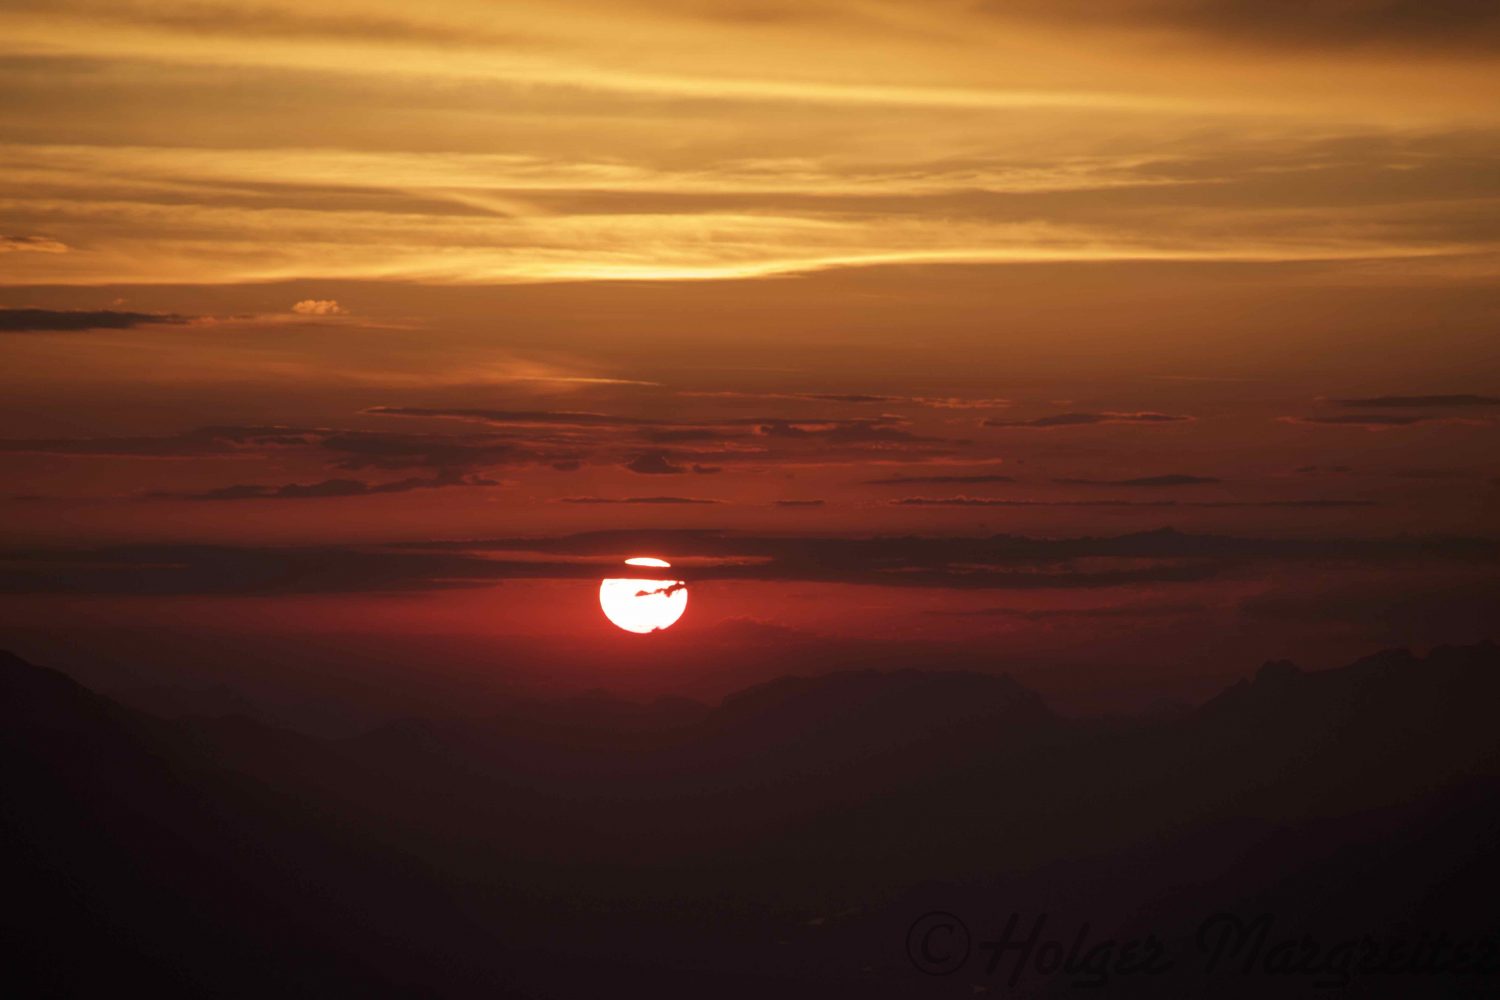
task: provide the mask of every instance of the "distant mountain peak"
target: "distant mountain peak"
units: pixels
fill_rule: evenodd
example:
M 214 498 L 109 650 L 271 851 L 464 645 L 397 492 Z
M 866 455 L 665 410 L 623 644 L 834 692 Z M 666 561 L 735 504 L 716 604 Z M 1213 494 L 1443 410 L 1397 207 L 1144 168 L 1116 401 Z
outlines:
M 113 701 L 95 693 L 61 672 L 36 665 L 9 651 L 0 651 L 0 718 L 8 726 L 30 729 L 73 726 L 78 719 L 93 718 L 116 711 Z
M 1372 691 L 1396 698 L 1420 696 L 1424 689 L 1456 673 L 1471 678 L 1488 673 L 1491 680 L 1500 675 L 1500 646 L 1489 640 L 1467 646 L 1443 646 L 1434 648 L 1425 659 L 1402 647 L 1387 649 L 1329 670 L 1306 671 L 1288 660 L 1268 661 L 1259 668 L 1253 679 L 1242 679 L 1204 704 L 1200 711 L 1210 713 L 1284 705 L 1290 698 L 1329 708 Z

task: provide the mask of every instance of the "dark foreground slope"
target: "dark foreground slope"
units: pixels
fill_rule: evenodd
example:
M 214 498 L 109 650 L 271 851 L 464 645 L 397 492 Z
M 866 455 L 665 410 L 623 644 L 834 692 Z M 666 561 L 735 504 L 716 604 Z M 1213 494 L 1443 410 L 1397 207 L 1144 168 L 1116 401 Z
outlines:
M 839 996 L 1100 995 L 1079 983 L 1107 981 L 1106 995 L 1330 995 L 1318 982 L 1340 983 L 1339 996 L 1491 995 L 1500 984 L 1494 887 L 1500 884 L 1500 649 L 1489 643 L 1413 657 L 1399 650 L 1318 674 L 1275 663 L 1187 716 L 1136 723 L 1066 721 L 1004 676 L 912 671 L 785 679 L 745 691 L 714 708 L 676 700 L 644 706 L 599 698 L 519 704 L 486 721 L 409 720 L 345 741 L 316 740 L 235 717 L 168 722 L 123 708 L 57 674 L 10 657 L 2 659 L 6 975 L 29 995 L 105 995 L 132 983 L 158 995 L 703 996 Z M 1354 975 L 1333 949 L 1361 938 L 1419 948 L 1442 934 L 1473 952 L 1464 969 L 1369 967 Z M 1054 970 L 1044 954 L 1049 939 L 1080 953 L 1111 938 L 1157 941 L 1167 967 Z M 1204 923 L 1223 911 L 1246 926 L 1265 914 L 1266 944 L 1208 968 Z M 1021 939 L 1039 925 L 1038 948 L 1022 959 Z M 1016 948 L 996 947 L 1014 913 Z

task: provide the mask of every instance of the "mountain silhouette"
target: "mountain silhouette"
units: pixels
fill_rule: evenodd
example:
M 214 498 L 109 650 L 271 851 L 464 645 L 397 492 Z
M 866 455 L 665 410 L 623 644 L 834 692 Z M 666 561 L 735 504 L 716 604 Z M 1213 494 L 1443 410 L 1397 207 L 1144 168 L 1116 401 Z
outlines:
M 711 706 L 676 698 L 641 704 L 598 694 L 557 701 L 513 699 L 485 718 L 407 718 L 347 739 L 312 738 L 239 715 L 160 718 L 98 695 L 61 674 L 0 653 L 4 757 L 7 967 L 26 995 L 84 996 L 145 982 L 160 996 L 370 995 L 374 996 L 793 995 L 950 996 L 1003 987 L 976 957 L 957 977 L 926 977 L 902 950 L 909 923 L 927 910 L 1075 915 L 1103 933 L 1151 930 L 1190 954 L 1197 920 L 1216 911 L 1274 912 L 1287 931 L 1323 937 L 1436 930 L 1479 937 L 1499 931 L 1488 888 L 1500 872 L 1500 736 L 1492 720 L 1500 683 L 1500 647 L 1440 647 L 1422 658 L 1397 649 L 1324 672 L 1274 662 L 1197 708 L 1130 719 L 1067 719 L 1009 677 L 957 671 L 856 671 L 760 683 Z M 1311 981 L 1219 976 L 1215 995 L 1253 997 Z M 1176 980 L 1119 981 L 1108 995 L 1207 988 L 1183 962 Z M 1365 977 L 1343 995 L 1409 996 L 1409 980 Z M 1467 974 L 1420 981 L 1425 989 L 1476 989 L 1499 981 Z M 1061 974 L 1028 978 L 1031 995 L 1068 994 L 1073 980 Z

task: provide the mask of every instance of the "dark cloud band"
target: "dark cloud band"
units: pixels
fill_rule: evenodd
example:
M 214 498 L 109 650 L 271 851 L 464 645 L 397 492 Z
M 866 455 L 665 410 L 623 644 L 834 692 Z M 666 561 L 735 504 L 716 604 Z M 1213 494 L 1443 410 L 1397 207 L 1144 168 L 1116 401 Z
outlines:
M 823 583 L 974 590 L 1060 590 L 1193 582 L 1225 577 L 1240 571 L 1262 574 L 1281 566 L 1456 566 L 1487 573 L 1500 571 L 1500 540 L 1483 538 L 1260 538 L 1185 534 L 1170 529 L 1108 537 L 1036 538 L 1015 535 L 919 536 L 756 535 L 707 530 L 608 531 L 548 537 L 515 537 L 366 546 L 250 547 L 173 544 L 72 548 L 13 548 L 0 552 L 0 592 L 15 594 L 137 595 L 413 592 L 492 586 L 508 580 L 591 579 L 622 557 L 647 550 L 693 564 L 681 571 L 685 579 Z M 689 498 L 572 498 L 580 503 L 697 502 Z
M 107 310 L 56 310 L 24 309 L 0 309 L 0 332 L 76 332 L 97 329 L 123 330 L 145 325 L 180 325 L 190 321 L 190 317 L 177 314 L 132 312 Z

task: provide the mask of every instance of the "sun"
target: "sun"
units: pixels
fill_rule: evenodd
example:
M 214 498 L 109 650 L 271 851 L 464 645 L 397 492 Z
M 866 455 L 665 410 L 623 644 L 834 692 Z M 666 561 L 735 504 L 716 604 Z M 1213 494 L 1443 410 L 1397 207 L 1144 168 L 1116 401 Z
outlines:
M 601 583 L 599 593 L 600 605 L 606 617 L 619 628 L 634 633 L 645 634 L 666 629 L 678 621 L 684 613 L 687 602 L 687 585 L 681 580 L 632 576 L 619 578 L 606 578 Z M 670 568 L 668 561 L 650 557 L 636 557 L 625 560 L 626 565 L 635 567 Z

